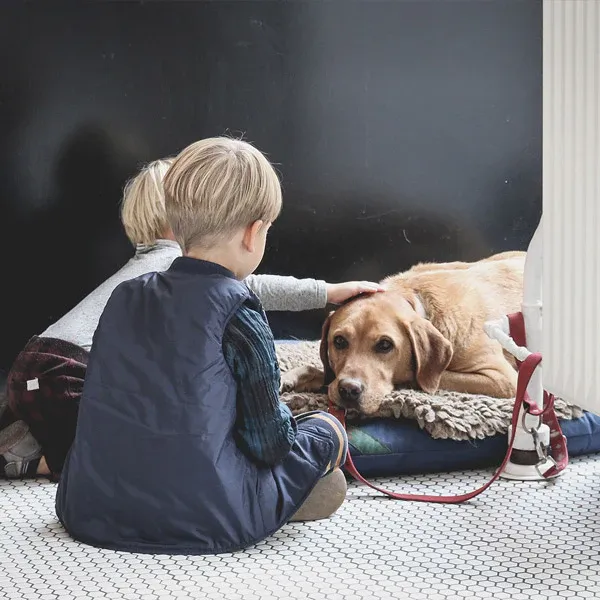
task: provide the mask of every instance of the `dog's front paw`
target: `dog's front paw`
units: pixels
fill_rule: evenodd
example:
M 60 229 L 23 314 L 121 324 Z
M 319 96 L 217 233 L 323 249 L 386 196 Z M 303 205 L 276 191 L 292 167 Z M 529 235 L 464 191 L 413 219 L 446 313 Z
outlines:
M 294 373 L 295 369 L 281 374 L 280 389 L 280 393 L 285 393 L 293 391 L 295 385 L 297 381 L 297 377 Z
M 280 391 L 283 393 L 288 392 L 319 392 L 324 385 L 324 374 L 322 370 L 312 366 L 297 367 L 281 375 Z

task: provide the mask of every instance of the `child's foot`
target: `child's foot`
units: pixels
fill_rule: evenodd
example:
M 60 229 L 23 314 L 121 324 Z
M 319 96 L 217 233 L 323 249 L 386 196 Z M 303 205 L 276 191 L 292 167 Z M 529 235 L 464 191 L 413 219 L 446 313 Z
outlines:
M 326 518 L 334 514 L 342 504 L 346 496 L 347 488 L 347 484 L 346 479 L 341 469 L 337 468 L 329 474 L 325 476 L 319 481 L 303 504 L 290 520 L 293 521 L 311 521 Z
M 42 454 L 42 450 L 39 444 L 31 434 L 27 425 L 22 421 L 15 421 L 0 432 L 0 475 L 10 479 L 32 477 L 36 475 Z

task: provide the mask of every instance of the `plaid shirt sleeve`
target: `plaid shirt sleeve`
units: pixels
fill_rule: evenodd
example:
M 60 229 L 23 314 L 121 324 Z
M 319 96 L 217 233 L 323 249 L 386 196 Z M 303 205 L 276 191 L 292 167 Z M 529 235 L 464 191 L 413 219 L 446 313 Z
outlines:
M 247 305 L 243 305 L 230 321 L 224 333 L 223 342 L 224 355 L 237 384 L 237 405 L 236 440 L 240 448 L 254 461 L 268 465 L 274 465 L 283 459 L 291 449 L 296 436 L 296 423 L 288 407 L 279 400 L 280 373 L 272 333 L 263 314 L 251 308 Z

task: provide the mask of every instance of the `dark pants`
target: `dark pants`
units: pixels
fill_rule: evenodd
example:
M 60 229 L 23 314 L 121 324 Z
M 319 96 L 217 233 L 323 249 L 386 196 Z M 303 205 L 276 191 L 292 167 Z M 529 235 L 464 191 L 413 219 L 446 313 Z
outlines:
M 348 440 L 346 432 L 341 423 L 332 415 L 328 413 L 320 411 L 312 411 L 300 415 L 296 417 L 298 428 L 298 437 L 300 438 L 305 435 L 313 436 L 316 435 L 326 435 L 333 444 L 329 460 L 329 462 L 323 475 L 327 475 L 337 468 L 342 467 L 346 460 L 348 449 Z
M 43 454 L 53 477 L 57 478 L 60 474 L 67 454 L 74 440 L 78 411 L 89 355 L 87 351 L 71 343 L 59 339 L 33 337 L 16 359 L 9 373 L 7 381 L 8 410 L 15 419 L 21 419 L 29 426 L 31 433 L 42 447 Z

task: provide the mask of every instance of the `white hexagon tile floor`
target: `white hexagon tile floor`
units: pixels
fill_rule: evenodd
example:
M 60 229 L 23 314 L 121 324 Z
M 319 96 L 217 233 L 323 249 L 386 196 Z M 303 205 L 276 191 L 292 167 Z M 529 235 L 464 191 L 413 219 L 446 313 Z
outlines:
M 43 482 L 0 482 L 0 600 L 35 600 L 105 598 L 115 600 L 157 600 L 175 598 L 231 600 L 268 598 L 326 600 L 350 598 L 432 600 L 463 598 L 521 600 L 573 598 L 600 598 L 600 456 L 573 460 L 566 474 L 551 484 L 500 482 L 470 504 L 452 506 L 399 502 L 374 497 L 366 488 L 351 485 L 346 503 L 333 519 L 314 523 L 289 525 L 268 541 L 241 553 L 204 557 L 179 557 L 136 555 L 94 549 L 71 541 L 57 522 L 53 508 L 55 485 Z M 468 491 L 490 474 L 487 470 L 380 480 L 387 486 L 408 491 L 433 493 Z

